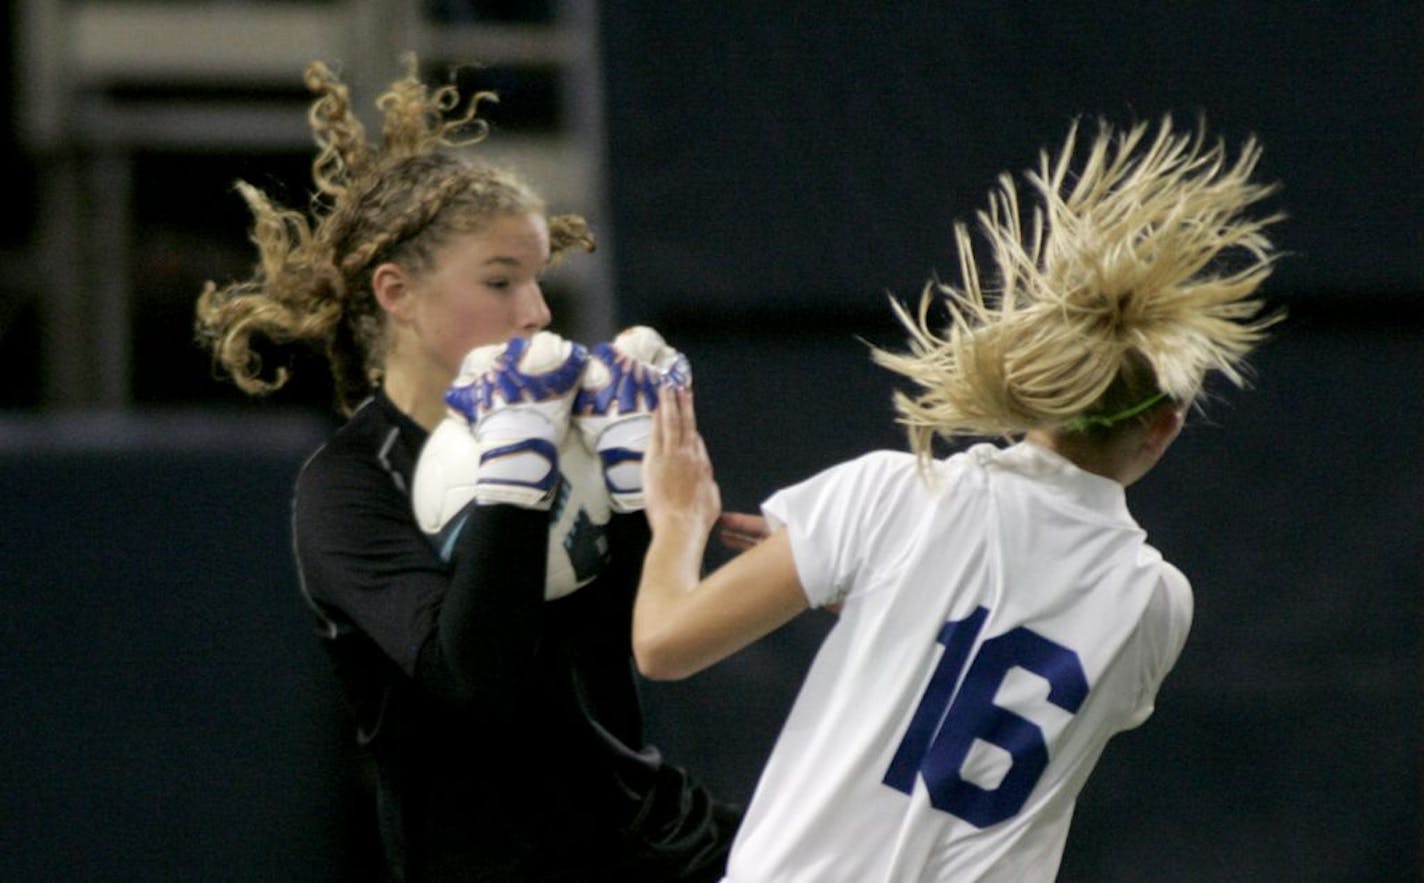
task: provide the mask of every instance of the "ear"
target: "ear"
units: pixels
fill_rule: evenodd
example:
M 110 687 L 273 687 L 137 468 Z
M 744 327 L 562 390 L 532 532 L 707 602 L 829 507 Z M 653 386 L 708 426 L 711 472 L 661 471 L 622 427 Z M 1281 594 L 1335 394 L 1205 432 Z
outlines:
M 1155 459 L 1161 457 L 1179 434 L 1184 424 L 1185 412 L 1175 407 L 1160 407 L 1150 416 L 1143 439 L 1143 446 L 1148 449 Z
M 397 264 L 392 262 L 386 262 L 379 265 L 372 271 L 371 280 L 372 291 L 378 304 L 395 320 L 406 320 L 410 318 L 415 296 L 413 281 L 407 272 Z

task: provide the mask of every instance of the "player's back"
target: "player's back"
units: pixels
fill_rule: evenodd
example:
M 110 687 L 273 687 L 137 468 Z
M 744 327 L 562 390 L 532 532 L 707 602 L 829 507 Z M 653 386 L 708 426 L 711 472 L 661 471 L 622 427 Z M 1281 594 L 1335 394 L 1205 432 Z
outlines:
M 1050 452 L 1023 443 L 1005 451 L 983 444 L 934 466 L 938 485 L 926 487 L 909 455 L 878 453 L 830 470 L 767 501 L 767 513 L 788 527 L 802 580 L 813 603 L 843 598 L 841 619 L 820 650 L 758 788 L 733 856 L 730 881 L 1051 880 L 1056 872 L 1074 800 L 1109 736 L 1147 718 L 1157 685 L 1179 651 L 1191 614 L 1186 580 L 1158 556 L 1127 513 L 1120 484 L 1081 471 Z M 828 517 L 839 505 L 851 514 Z

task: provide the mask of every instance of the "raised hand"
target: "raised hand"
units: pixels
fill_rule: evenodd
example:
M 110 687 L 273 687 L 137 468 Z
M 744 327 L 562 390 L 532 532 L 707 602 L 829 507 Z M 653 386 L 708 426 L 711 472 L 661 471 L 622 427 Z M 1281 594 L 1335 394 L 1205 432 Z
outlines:
M 704 539 L 721 513 L 720 491 L 714 479 L 712 465 L 702 438 L 698 432 L 691 390 L 672 388 L 665 391 L 653 416 L 650 438 L 642 466 L 647 518 L 655 533 L 661 528 L 679 525 Z
M 469 495 L 482 504 L 509 503 L 530 508 L 548 508 L 558 479 L 558 445 L 567 432 L 572 401 L 587 358 L 587 349 L 547 331 L 528 339 L 516 338 L 507 343 L 476 348 L 465 357 L 461 371 L 446 395 L 449 414 L 427 442 L 421 461 L 428 474 L 438 456 L 441 477 L 429 473 L 425 482 L 418 467 L 414 498 L 423 528 L 435 509 L 450 515 L 448 502 L 436 507 L 422 496 L 432 483 L 448 489 L 467 486 Z

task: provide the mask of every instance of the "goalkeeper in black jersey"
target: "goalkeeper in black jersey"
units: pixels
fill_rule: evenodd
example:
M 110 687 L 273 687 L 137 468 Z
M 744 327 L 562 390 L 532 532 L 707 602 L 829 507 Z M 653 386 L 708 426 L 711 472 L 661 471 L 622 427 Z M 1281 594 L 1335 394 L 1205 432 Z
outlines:
M 264 375 L 256 350 L 262 340 L 314 342 L 327 352 L 345 425 L 307 462 L 297 482 L 294 507 L 295 546 L 302 585 L 355 718 L 357 738 L 375 760 L 380 828 L 390 878 L 399 880 L 718 881 L 740 813 L 718 801 L 644 742 L 630 659 L 630 609 L 649 530 L 636 504 L 616 507 L 603 526 L 602 568 L 593 580 L 552 601 L 544 597 L 556 448 L 533 436 L 510 440 L 545 455 L 549 474 L 528 483 L 529 494 L 486 494 L 466 511 L 451 548 L 441 550 L 419 529 L 409 495 L 427 435 L 448 416 L 445 394 L 470 350 L 511 340 L 520 348 L 551 322 L 539 280 L 548 265 L 568 250 L 593 248 L 582 217 L 548 215 L 541 200 L 514 175 L 466 160 L 450 149 L 482 139 L 476 100 L 459 112 L 454 87 L 429 89 L 417 78 L 414 60 L 378 102 L 385 116 L 381 144 L 368 144 L 343 83 L 319 62 L 305 72 L 318 155 L 312 167 L 317 194 L 309 214 L 287 210 L 247 183 L 237 185 L 252 212 L 260 260 L 250 279 L 204 290 L 197 307 L 199 336 L 241 389 L 260 394 L 284 383 L 286 374 Z M 481 487 L 519 486 L 530 458 L 487 456 L 478 465 Z M 553 374 L 578 379 L 582 347 L 564 346 Z

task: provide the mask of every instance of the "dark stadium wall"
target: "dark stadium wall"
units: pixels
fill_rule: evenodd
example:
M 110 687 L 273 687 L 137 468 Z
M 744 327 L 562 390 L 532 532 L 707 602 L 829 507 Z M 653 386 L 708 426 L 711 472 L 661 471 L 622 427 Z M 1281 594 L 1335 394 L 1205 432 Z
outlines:
M 1276 205 L 1291 215 L 1279 232 L 1292 257 L 1282 262 L 1273 289 L 1294 297 L 1355 299 L 1362 295 L 1418 298 L 1424 282 L 1420 235 L 1421 76 L 1424 63 L 1418 3 L 1099 2 L 794 2 L 611 3 L 604 10 L 603 32 L 620 303 L 627 318 L 709 308 L 719 311 L 793 307 L 811 312 L 881 310 L 884 291 L 911 296 L 932 272 L 952 273 L 950 223 L 972 217 L 999 173 L 1033 166 L 1039 148 L 1059 144 L 1072 117 L 1155 120 L 1167 112 L 1188 125 L 1200 115 L 1232 144 L 1255 132 L 1265 145 L 1261 176 L 1284 183 Z

